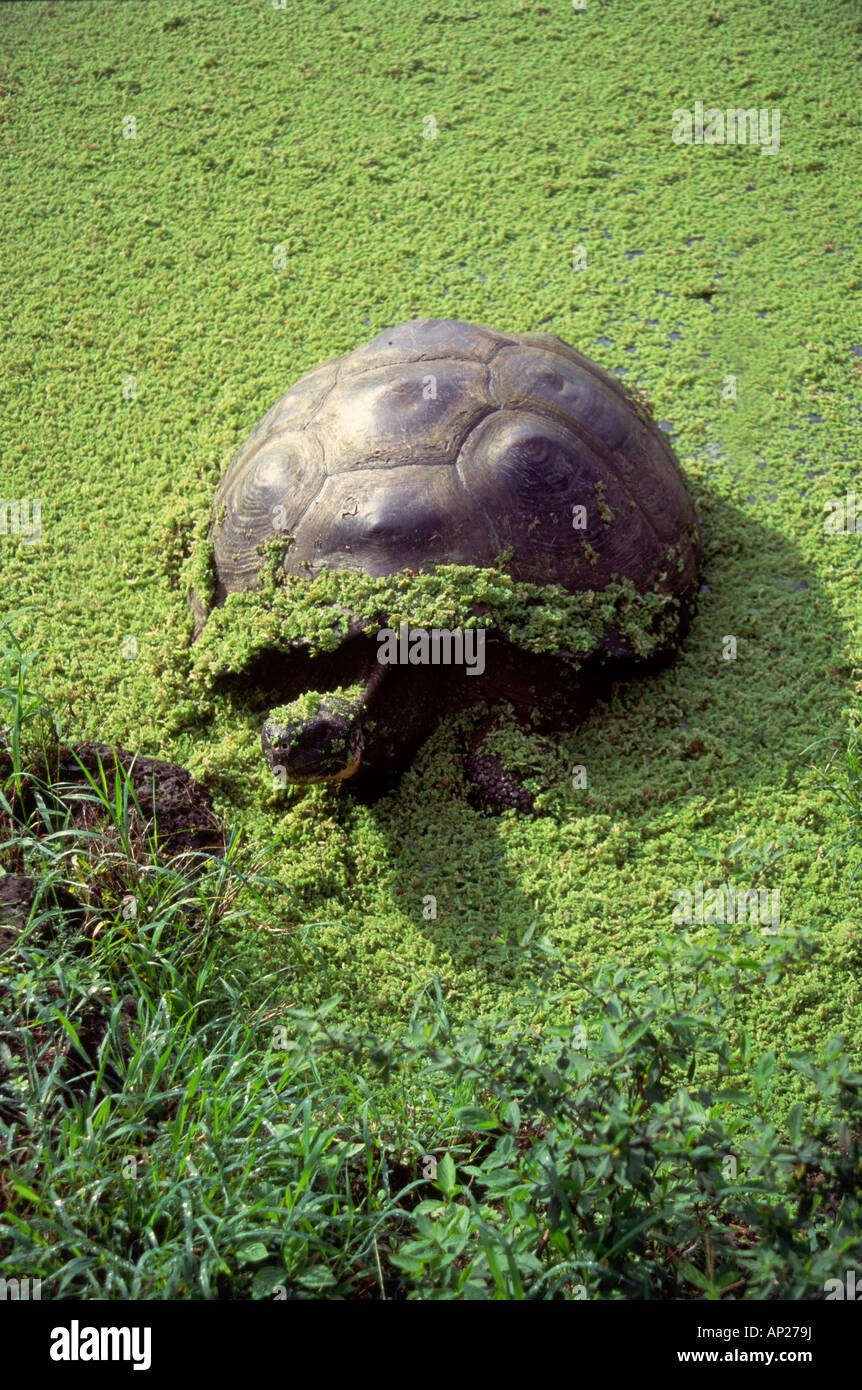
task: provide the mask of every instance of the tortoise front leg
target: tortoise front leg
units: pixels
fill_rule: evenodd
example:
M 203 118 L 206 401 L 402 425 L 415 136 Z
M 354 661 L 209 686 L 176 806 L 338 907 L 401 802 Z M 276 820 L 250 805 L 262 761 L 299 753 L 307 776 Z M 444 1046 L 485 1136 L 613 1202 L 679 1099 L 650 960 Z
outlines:
M 486 715 L 478 724 L 466 752 L 465 771 L 470 789 L 469 798 L 471 804 L 485 815 L 498 815 L 509 808 L 528 814 L 534 810 L 534 797 L 525 785 L 519 772 L 507 764 L 505 755 L 491 745 L 491 736 L 505 730 L 508 722 L 498 709 Z

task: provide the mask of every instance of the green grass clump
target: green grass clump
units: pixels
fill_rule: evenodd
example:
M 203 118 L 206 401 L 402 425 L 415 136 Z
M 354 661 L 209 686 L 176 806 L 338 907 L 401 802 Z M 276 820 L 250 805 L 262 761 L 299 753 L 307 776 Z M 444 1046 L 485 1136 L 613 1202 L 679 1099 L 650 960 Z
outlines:
M 842 747 L 834 749 L 824 768 L 817 773 L 819 780 L 840 808 L 845 828 L 830 849 L 830 855 L 835 861 L 856 859 L 862 847 L 862 733 L 854 726 Z M 849 880 L 853 884 L 862 865 L 862 861 L 857 861 Z

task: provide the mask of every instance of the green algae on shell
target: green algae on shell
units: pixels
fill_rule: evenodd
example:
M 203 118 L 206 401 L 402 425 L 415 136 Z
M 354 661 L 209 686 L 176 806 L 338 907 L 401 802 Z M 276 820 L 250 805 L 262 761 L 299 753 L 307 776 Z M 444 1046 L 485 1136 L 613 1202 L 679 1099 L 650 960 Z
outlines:
M 226 675 L 239 672 L 265 651 L 296 646 L 314 655 L 335 650 L 350 632 L 363 631 L 370 636 L 406 621 L 415 629 L 486 628 L 532 652 L 564 654 L 576 666 L 596 649 L 609 632 L 637 657 L 646 657 L 666 647 L 680 624 L 680 601 L 675 597 L 655 590 L 641 595 L 630 580 L 621 579 L 601 589 L 572 594 L 558 584 L 538 585 L 516 580 L 501 569 L 441 564 L 431 573 L 402 572 L 376 578 L 359 571 L 324 571 L 313 578 L 264 575 L 262 587 L 229 594 L 223 606 L 212 613 L 193 650 L 193 679 L 207 685 Z

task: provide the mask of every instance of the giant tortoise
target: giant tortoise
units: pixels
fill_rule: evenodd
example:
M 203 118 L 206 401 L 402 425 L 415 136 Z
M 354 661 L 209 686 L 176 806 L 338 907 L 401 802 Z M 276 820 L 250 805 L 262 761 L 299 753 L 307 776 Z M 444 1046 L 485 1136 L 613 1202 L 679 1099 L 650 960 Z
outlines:
M 411 320 L 304 374 L 270 409 L 233 459 L 218 488 L 211 534 L 215 605 L 259 585 L 264 555 L 275 546 L 286 583 L 310 583 L 323 572 L 348 571 L 371 577 L 496 569 L 522 594 L 560 594 L 582 605 L 595 596 L 624 597 L 586 641 L 540 652 L 501 627 L 491 609 L 471 607 L 474 657 L 483 631 L 483 663 L 469 664 L 455 634 L 419 637 L 401 623 L 396 642 L 365 622 L 346 622 L 336 649 L 314 655 L 295 642 L 270 651 L 255 667 L 255 677 L 279 702 L 262 727 L 263 750 L 270 765 L 285 782 L 344 781 L 372 796 L 392 783 L 444 712 L 483 702 L 484 716 L 467 751 L 468 784 L 484 809 L 529 808 L 533 799 L 499 754 L 485 752 L 490 712 L 506 700 L 520 721 L 533 728 L 572 727 L 595 694 L 594 672 L 652 662 L 673 650 L 691 616 L 701 550 L 696 512 L 677 459 L 647 408 L 593 361 L 549 333 L 504 333 L 471 323 L 430 318 Z M 637 610 L 637 640 L 619 616 Z

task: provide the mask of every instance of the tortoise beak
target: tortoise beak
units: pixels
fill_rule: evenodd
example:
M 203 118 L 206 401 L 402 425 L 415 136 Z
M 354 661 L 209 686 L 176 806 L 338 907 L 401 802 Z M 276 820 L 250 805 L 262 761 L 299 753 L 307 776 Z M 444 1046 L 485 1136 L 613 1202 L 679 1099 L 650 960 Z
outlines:
M 340 772 L 325 780 L 334 781 L 344 780 L 354 775 L 360 765 L 362 757 L 362 750 L 361 746 L 356 749 L 354 759 L 350 765 Z

